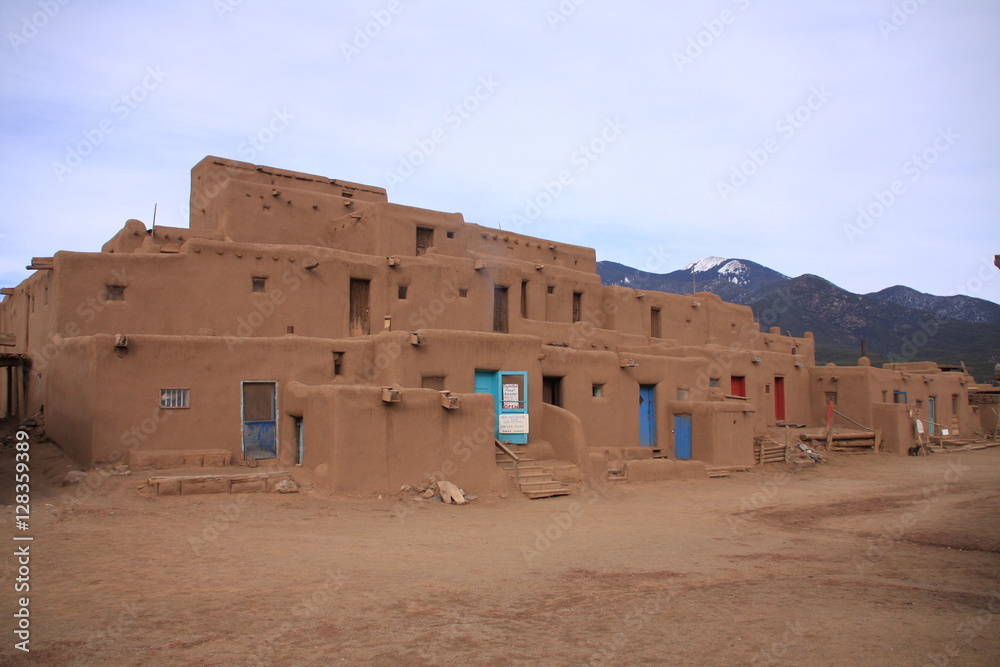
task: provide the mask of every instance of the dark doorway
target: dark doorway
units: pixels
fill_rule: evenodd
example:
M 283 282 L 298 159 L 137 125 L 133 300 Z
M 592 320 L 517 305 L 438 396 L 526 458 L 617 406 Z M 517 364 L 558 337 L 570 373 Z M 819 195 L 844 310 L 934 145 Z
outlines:
M 552 376 L 543 376 L 543 402 L 549 404 L 562 407 L 562 377 Z

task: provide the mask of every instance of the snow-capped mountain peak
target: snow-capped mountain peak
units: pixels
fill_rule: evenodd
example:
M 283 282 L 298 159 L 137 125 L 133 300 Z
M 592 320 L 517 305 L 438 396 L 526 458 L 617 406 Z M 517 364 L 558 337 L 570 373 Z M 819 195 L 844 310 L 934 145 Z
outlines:
M 746 265 L 738 260 L 732 260 L 727 262 L 717 270 L 720 275 L 725 275 L 730 282 L 738 285 L 746 281 L 750 268 Z
M 722 264 L 726 263 L 728 259 L 716 257 L 708 257 L 692 263 L 684 267 L 684 269 L 696 273 L 707 272 Z

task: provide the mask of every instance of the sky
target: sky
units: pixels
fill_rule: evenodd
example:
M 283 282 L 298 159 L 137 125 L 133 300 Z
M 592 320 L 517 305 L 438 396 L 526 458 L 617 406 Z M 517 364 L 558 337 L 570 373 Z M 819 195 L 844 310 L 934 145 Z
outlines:
M 96 251 L 131 218 L 161 225 L 187 227 L 191 167 L 211 155 L 388 188 L 390 202 L 464 214 L 466 221 L 595 248 L 599 258 L 663 274 L 708 256 L 750 259 L 790 276 L 813 273 L 853 292 L 865 293 L 900 284 L 937 295 L 965 294 L 1000 302 L 1000 271 L 992 264 L 1000 246 L 1000 4 L 993 0 L 717 0 L 709 2 L 634 0 L 517 0 L 495 3 L 395 0 L 347 2 L 236 0 L 176 0 L 170 3 L 64 0 L 5 0 L 0 7 L 0 198 L 0 283 L 12 287 L 25 278 L 30 258 L 63 250 Z

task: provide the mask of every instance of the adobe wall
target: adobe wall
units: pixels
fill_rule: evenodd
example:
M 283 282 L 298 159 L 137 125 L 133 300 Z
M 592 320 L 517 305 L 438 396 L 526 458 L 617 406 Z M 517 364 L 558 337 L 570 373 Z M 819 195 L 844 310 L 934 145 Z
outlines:
M 755 464 L 753 453 L 753 437 L 755 432 L 754 417 L 756 410 L 753 402 L 693 403 L 686 406 L 681 402 L 672 402 L 669 409 L 675 414 L 683 414 L 687 413 L 692 415 L 692 458 L 710 465 L 751 466 Z
M 461 214 L 447 213 L 388 203 L 385 189 L 214 157 L 207 157 L 192 169 L 191 229 L 201 231 L 216 230 L 235 241 L 268 244 L 286 244 L 330 247 L 363 254 L 383 256 L 416 256 L 416 227 L 433 229 L 433 242 L 426 253 L 458 257 L 511 257 L 535 263 L 554 264 L 590 273 L 596 273 L 596 256 L 592 249 L 466 224 Z
M 67 455 L 80 464 L 87 465 L 95 459 L 93 455 L 98 429 L 98 403 L 104 404 L 104 414 L 115 405 L 107 406 L 104 395 L 98 391 L 96 379 L 97 340 L 92 337 L 76 337 L 63 340 L 43 371 L 46 433 Z
M 837 393 L 837 411 L 866 426 L 884 429 L 888 450 L 905 453 L 911 445 L 913 425 L 910 413 L 919 411 L 920 419 L 929 419 L 929 398 L 936 398 L 937 435 L 941 434 L 941 428 L 947 428 L 951 436 L 971 437 L 980 430 L 969 404 L 968 392 L 974 380 L 965 373 L 943 372 L 935 363 L 927 362 L 905 365 L 907 370 L 876 368 L 867 365 L 867 359 L 862 358 L 860 367 L 849 367 L 828 365 L 811 369 L 813 402 L 813 423 L 825 425 L 826 393 Z M 895 392 L 905 392 L 907 401 L 900 410 L 884 407 L 895 404 Z M 853 424 L 835 415 L 835 426 L 853 428 Z M 893 418 L 905 420 L 903 424 L 893 426 L 887 422 Z M 890 436 L 891 432 L 904 435 Z
M 505 478 L 496 475 L 492 437 L 493 402 L 489 396 L 463 396 L 459 410 L 443 409 L 438 392 L 427 389 L 405 389 L 402 404 L 383 404 L 380 388 L 348 385 L 345 375 L 335 375 L 330 342 L 290 336 L 272 340 L 245 340 L 232 347 L 226 339 L 206 337 L 131 336 L 126 353 L 116 352 L 110 334 L 73 338 L 61 347 L 48 384 L 47 429 L 68 454 L 81 463 L 124 460 L 130 453 L 216 449 L 230 450 L 234 460 L 242 460 L 241 381 L 277 381 L 279 461 L 288 466 L 293 463 L 297 446 L 293 416 L 303 417 L 306 445 L 303 465 L 312 470 L 326 463 L 326 480 L 317 481 L 343 493 L 391 493 L 403 483 L 415 483 L 436 472 L 448 471 L 450 480 L 478 489 L 499 488 Z M 159 391 L 165 388 L 189 388 L 190 408 L 170 409 L 159 407 Z M 359 348 L 342 372 L 359 373 L 374 353 L 371 344 Z M 315 382 L 341 383 L 308 385 L 298 381 Z
M 402 389 L 400 403 L 383 404 L 380 388 L 349 386 L 310 386 L 291 382 L 283 405 L 286 412 L 302 418 L 304 445 L 303 466 L 311 470 L 314 484 L 337 493 L 363 495 L 378 493 L 396 493 L 403 484 L 426 484 L 431 478 L 451 481 L 470 492 L 506 488 L 506 477 L 495 464 L 493 436 L 493 401 L 488 395 L 460 394 L 461 407 L 455 410 L 443 409 L 438 392 L 430 389 Z

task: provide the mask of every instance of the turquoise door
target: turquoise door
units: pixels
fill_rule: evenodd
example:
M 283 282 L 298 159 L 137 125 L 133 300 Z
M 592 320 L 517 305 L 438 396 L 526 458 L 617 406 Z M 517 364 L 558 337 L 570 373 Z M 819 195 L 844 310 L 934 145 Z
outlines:
M 477 370 L 475 374 L 475 393 L 490 393 L 494 399 L 496 420 L 495 425 L 495 439 L 510 444 L 527 444 L 529 432 L 528 421 L 527 382 L 527 372 L 507 371 L 487 371 Z
M 688 460 L 692 458 L 692 419 L 691 415 L 675 415 L 674 420 L 675 452 L 675 458 L 681 460 Z
M 929 422 L 928 427 L 928 434 L 932 436 L 936 435 L 936 421 L 937 417 L 936 412 L 936 397 L 928 397 L 928 407 L 929 413 L 928 418 Z
M 657 443 L 656 426 L 656 414 L 655 385 L 640 385 L 639 404 L 640 438 L 640 446 L 645 447 L 656 447 Z

